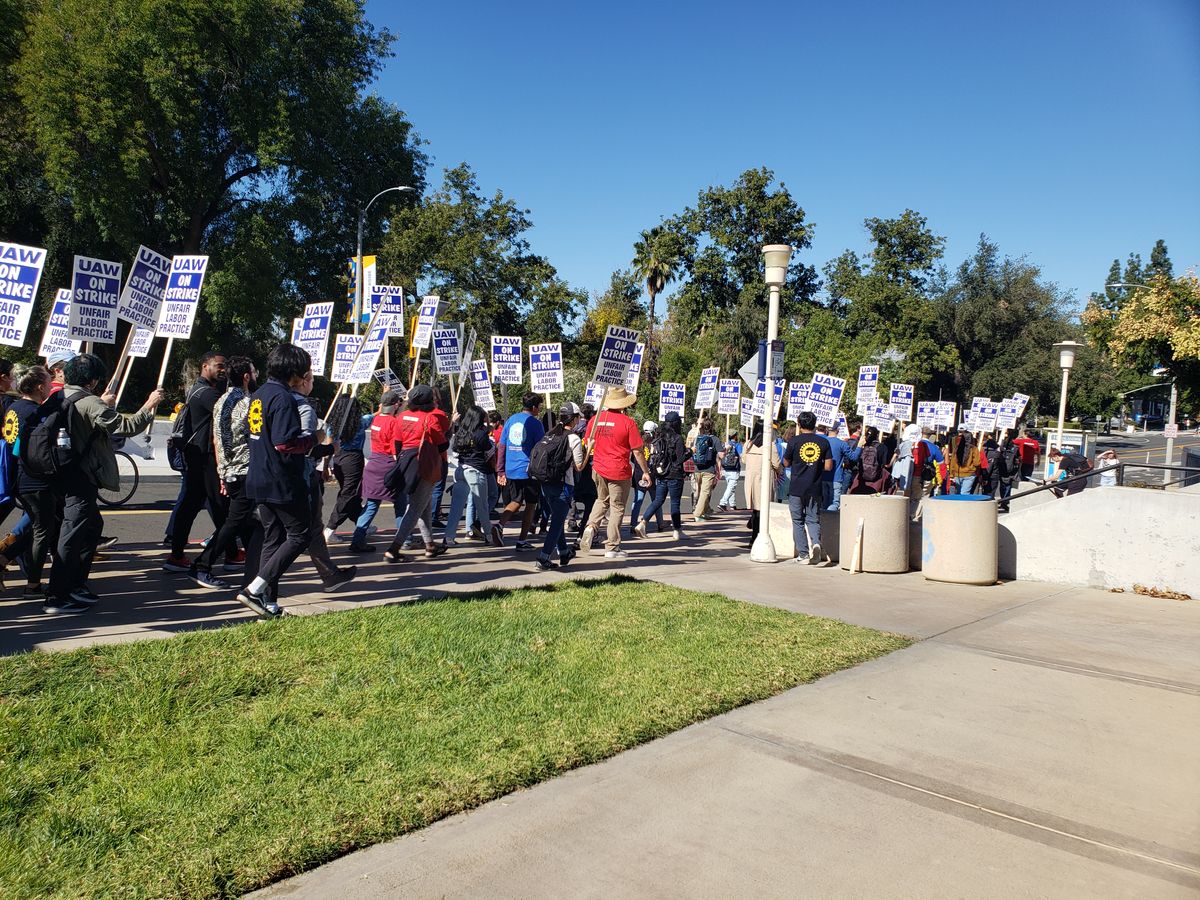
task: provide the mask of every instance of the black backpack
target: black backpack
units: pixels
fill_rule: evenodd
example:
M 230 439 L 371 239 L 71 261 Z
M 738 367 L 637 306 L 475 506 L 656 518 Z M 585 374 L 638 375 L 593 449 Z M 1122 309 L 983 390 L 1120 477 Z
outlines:
M 740 470 L 740 455 L 737 449 L 736 444 L 730 443 L 726 449 L 722 465 L 726 471 L 736 471 Z
M 651 440 L 651 450 L 647 465 L 655 478 L 664 478 L 669 471 L 672 461 L 668 446 L 664 435 L 658 434 Z
M 867 483 L 877 482 L 883 475 L 883 468 L 880 458 L 880 443 L 874 443 L 863 448 L 859 463 L 860 480 Z
M 529 455 L 528 473 L 529 477 L 539 482 L 549 484 L 562 484 L 565 480 L 566 474 L 574 463 L 568 433 L 561 429 L 554 429 L 543 437 L 532 449 Z
M 697 468 L 704 469 L 712 467 L 716 460 L 715 441 L 712 435 L 701 435 L 697 437 L 696 446 L 696 450 L 693 456 L 693 460 Z
M 30 428 L 21 441 L 20 456 L 21 465 L 33 476 L 43 478 L 53 478 L 61 476 L 71 469 L 78 469 L 81 461 L 83 448 L 72 445 L 68 448 L 58 447 L 59 432 L 65 428 L 70 436 L 70 421 L 74 408 L 74 401 L 62 397 L 61 401 L 48 411 L 44 417 Z

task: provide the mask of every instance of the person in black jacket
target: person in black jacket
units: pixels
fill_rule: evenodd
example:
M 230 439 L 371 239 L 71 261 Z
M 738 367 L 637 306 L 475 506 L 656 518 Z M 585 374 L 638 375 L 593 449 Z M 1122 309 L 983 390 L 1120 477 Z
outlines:
M 681 433 L 681 421 L 678 412 L 670 411 L 665 417 L 663 427 L 658 430 L 651 445 L 650 467 L 653 471 L 657 467 L 661 472 L 654 472 L 655 482 L 655 498 L 643 512 L 642 521 L 633 529 L 639 538 L 645 538 L 647 533 L 646 523 L 660 512 L 668 495 L 671 501 L 671 513 L 673 536 L 676 540 L 682 540 L 681 502 L 684 479 L 684 462 L 693 455 L 685 446 Z
M 177 430 L 184 440 L 183 453 L 185 467 L 183 473 L 183 492 L 175 512 L 170 555 L 162 567 L 165 571 L 186 574 L 191 570 L 191 562 L 184 553 L 196 515 L 207 505 L 212 517 L 215 530 L 220 531 L 226 517 L 227 501 L 222 495 L 216 464 L 212 427 L 214 405 L 226 389 L 226 357 L 218 352 L 207 352 L 200 360 L 200 376 L 187 394 L 185 405 L 177 416 Z

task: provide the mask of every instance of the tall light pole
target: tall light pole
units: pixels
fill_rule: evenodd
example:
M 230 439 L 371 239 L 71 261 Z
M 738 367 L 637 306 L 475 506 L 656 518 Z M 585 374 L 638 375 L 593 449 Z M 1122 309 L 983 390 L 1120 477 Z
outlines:
M 367 213 L 372 205 L 383 195 L 392 191 L 403 192 L 415 192 L 415 188 L 408 186 L 397 186 L 383 189 L 371 199 L 359 212 L 357 227 L 356 273 L 355 303 L 353 313 L 354 334 L 358 335 L 360 331 L 360 323 L 363 304 L 364 274 L 363 269 L 363 251 L 364 231 Z
M 1070 371 L 1073 367 L 1077 351 L 1084 345 L 1071 340 L 1055 343 L 1054 348 L 1059 351 L 1060 366 L 1062 370 L 1062 379 L 1059 410 L 1056 444 L 1057 449 L 1062 450 L 1064 425 L 1067 406 L 1068 384 Z M 1047 459 L 1046 476 L 1049 477 L 1049 448 L 1047 448 Z
M 750 557 L 754 562 L 773 563 L 777 562 L 776 552 L 770 534 L 770 501 L 773 494 L 773 471 L 769 461 L 773 442 L 773 420 L 774 374 L 771 370 L 771 359 L 773 343 L 778 337 L 780 290 L 786 280 L 787 270 L 793 248 L 788 245 L 765 245 L 762 250 L 765 264 L 765 281 L 769 289 L 769 309 L 766 354 L 766 401 L 763 418 L 763 438 L 759 496 L 760 500 L 760 521 L 758 534 L 752 547 Z

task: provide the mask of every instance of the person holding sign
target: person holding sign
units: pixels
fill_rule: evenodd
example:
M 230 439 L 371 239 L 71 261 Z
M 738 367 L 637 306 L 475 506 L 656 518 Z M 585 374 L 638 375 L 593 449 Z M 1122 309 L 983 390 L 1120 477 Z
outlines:
M 597 499 L 580 539 L 580 554 L 589 555 L 598 525 L 607 514 L 606 559 L 623 560 L 628 556 L 621 548 L 621 531 L 631 490 L 632 468 L 631 459 L 636 461 L 641 473 L 640 484 L 648 488 L 651 481 L 644 454 L 632 452 L 643 448 L 643 444 L 636 422 L 623 411 L 637 402 L 637 396 L 628 394 L 622 386 L 607 390 L 602 410 L 589 423 L 587 434 L 588 445 L 593 448 L 593 478 L 597 491 Z

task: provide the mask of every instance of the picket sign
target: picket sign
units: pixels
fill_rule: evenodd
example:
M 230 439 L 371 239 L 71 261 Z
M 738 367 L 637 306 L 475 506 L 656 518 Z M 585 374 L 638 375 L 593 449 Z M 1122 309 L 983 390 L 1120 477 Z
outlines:
M 367 338 L 376 326 L 378 317 L 383 314 L 384 304 L 380 304 L 372 314 L 367 327 L 357 348 L 354 358 L 347 371 L 347 378 L 351 377 L 367 344 Z M 343 388 L 350 388 L 349 393 L 352 398 L 356 396 L 359 387 L 359 383 L 352 384 L 348 381 L 342 381 L 338 386 L 334 399 L 341 394 Z

